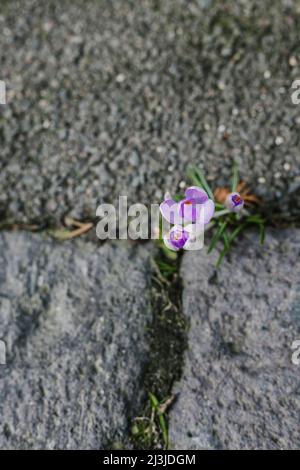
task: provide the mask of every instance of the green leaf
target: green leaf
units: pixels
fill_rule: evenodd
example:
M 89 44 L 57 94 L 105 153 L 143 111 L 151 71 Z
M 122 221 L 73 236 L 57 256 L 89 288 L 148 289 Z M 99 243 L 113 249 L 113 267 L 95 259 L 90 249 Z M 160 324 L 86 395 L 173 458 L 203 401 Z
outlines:
M 224 248 L 221 252 L 217 261 L 216 266 L 218 268 L 219 268 L 225 256 L 229 251 L 229 248 L 224 247 Z
M 250 224 L 254 224 L 258 225 L 260 234 L 260 242 L 261 246 L 264 242 L 265 238 L 265 231 L 266 231 L 264 222 L 266 221 L 259 215 L 254 215 L 252 216 L 247 217 L 246 222 L 246 223 Z
M 156 409 L 157 410 L 159 406 L 159 403 L 157 399 L 153 393 L 149 392 L 149 396 L 152 407 Z
M 246 222 L 251 223 L 264 223 L 264 219 L 260 216 L 262 215 L 256 214 L 258 215 L 253 215 L 249 216 L 246 218 Z
M 233 167 L 232 184 L 232 192 L 236 192 L 239 180 L 239 175 L 238 166 L 236 162 L 234 162 Z
M 212 191 L 204 176 L 203 172 L 199 169 L 194 167 L 190 167 L 188 170 L 188 175 L 194 184 L 203 188 L 207 193 L 210 199 L 214 200 L 214 196 Z
M 177 202 L 179 202 L 186 197 L 185 196 L 184 194 L 177 194 L 179 195 L 176 195 L 172 198 Z
M 208 254 L 213 251 L 217 243 L 220 239 L 222 237 L 223 233 L 226 228 L 227 224 L 227 222 L 223 222 L 219 224 L 219 227 L 212 240 L 209 247 L 207 252 Z
M 231 244 L 241 231 L 245 229 L 246 225 L 245 223 L 241 225 L 236 228 L 232 233 L 229 238 L 229 240 L 230 244 Z
M 172 276 L 177 270 L 177 266 L 172 265 L 165 262 L 161 260 L 157 260 L 157 259 L 155 260 L 158 268 L 162 276 L 163 276 L 166 278 L 168 278 Z
M 167 450 L 168 446 L 168 430 L 167 426 L 163 413 L 159 412 L 158 414 L 160 426 L 163 438 L 166 448 Z
M 158 400 L 155 395 L 150 392 L 149 391 L 149 396 L 151 405 L 154 410 L 156 411 L 159 422 L 160 429 L 162 434 L 163 440 L 165 444 L 166 448 L 168 448 L 168 429 L 164 415 L 164 414 L 160 409 L 160 404 Z
M 157 244 L 161 253 L 161 255 L 166 257 L 168 260 L 172 261 L 176 261 L 178 257 L 178 252 L 172 250 L 166 246 L 162 238 L 161 240 L 159 240 Z
M 225 248 L 229 249 L 230 244 L 228 235 L 227 234 L 225 230 L 223 234 L 223 239 Z
M 197 171 L 195 168 L 196 167 L 189 166 L 187 172 L 188 177 L 189 177 L 193 184 L 194 184 L 197 186 L 203 187 L 200 179 L 199 178 Z
M 236 228 L 227 239 L 227 243 L 224 242 L 224 247 L 220 254 L 216 264 L 216 267 L 219 268 L 224 258 L 230 250 L 231 248 L 232 243 L 242 230 L 244 230 L 247 225 L 248 224 L 244 223 Z

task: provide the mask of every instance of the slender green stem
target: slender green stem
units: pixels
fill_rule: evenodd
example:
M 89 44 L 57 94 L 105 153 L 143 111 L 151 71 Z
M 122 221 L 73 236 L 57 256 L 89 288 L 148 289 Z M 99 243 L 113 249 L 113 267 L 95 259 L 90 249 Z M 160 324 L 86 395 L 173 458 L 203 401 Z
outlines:
M 211 228 L 215 226 L 215 223 L 213 219 L 211 222 L 206 225 L 205 224 L 204 230 L 207 231 L 211 229 Z
M 225 210 L 221 210 L 216 212 L 215 213 L 213 217 L 215 219 L 219 217 L 223 217 L 221 216 L 226 215 L 230 213 L 231 212 L 227 209 L 223 209 Z

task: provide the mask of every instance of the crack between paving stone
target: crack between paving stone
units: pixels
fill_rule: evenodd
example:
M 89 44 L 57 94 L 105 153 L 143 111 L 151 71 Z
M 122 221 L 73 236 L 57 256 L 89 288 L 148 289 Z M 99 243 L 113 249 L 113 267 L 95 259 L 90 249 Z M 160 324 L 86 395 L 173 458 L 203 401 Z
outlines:
M 173 394 L 173 385 L 181 378 L 183 369 L 184 353 L 187 347 L 187 337 L 188 325 L 187 320 L 183 313 L 182 302 L 182 282 L 179 274 L 182 257 L 182 253 L 173 262 L 175 271 L 170 278 L 166 279 L 154 261 L 154 267 L 151 282 L 151 303 L 153 318 L 149 333 L 149 358 L 142 381 L 145 394 L 144 404 L 137 417 L 133 420 L 131 444 L 134 448 L 143 449 L 166 449 L 167 447 L 162 435 L 162 430 L 154 419 L 152 430 L 149 435 L 148 425 L 151 420 L 151 405 L 148 394 L 153 394 L 161 402 L 169 402 L 171 406 L 166 409 L 164 417 L 168 422 L 168 412 L 176 398 Z M 159 252 L 158 255 L 160 260 L 163 255 Z

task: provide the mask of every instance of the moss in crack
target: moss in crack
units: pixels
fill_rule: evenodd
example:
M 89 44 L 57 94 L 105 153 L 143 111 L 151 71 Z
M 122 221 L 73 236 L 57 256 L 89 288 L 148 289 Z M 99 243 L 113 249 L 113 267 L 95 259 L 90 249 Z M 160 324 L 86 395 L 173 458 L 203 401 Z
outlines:
M 153 317 L 150 334 L 150 356 L 148 365 L 146 369 L 143 384 L 144 388 L 148 393 L 144 407 L 139 415 L 134 421 L 132 427 L 132 443 L 135 448 L 152 449 L 168 448 L 168 430 L 167 415 L 168 409 L 172 402 L 172 386 L 181 377 L 183 362 L 183 356 L 187 342 L 187 324 L 182 312 L 182 287 L 179 270 L 182 255 L 166 251 L 160 243 L 154 261 L 154 266 L 152 279 L 151 298 Z

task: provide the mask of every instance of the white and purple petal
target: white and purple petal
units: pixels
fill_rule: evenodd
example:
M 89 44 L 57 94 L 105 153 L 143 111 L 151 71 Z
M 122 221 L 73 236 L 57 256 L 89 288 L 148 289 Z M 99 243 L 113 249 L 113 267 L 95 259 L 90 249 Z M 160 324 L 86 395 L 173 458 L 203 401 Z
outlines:
M 201 188 L 196 186 L 192 186 L 188 188 L 187 188 L 185 192 L 186 199 L 191 199 L 195 200 L 201 204 L 202 204 L 208 200 L 208 196 L 206 192 Z
M 215 211 L 215 206 L 214 202 L 210 199 L 209 199 L 201 206 L 203 213 L 204 211 L 204 216 L 203 221 L 204 225 L 208 224 L 213 216 Z
M 164 235 L 163 240 L 167 248 L 169 248 L 171 250 L 175 251 L 179 251 L 179 248 L 174 246 L 170 241 L 169 238 L 169 234 L 165 234 L 167 235 Z
M 170 199 L 165 199 L 160 205 L 160 211 L 163 217 L 171 224 L 179 224 L 182 222 L 182 218 L 179 215 L 179 205 L 174 200 Z
M 173 249 L 171 250 L 177 251 L 183 248 L 188 240 L 189 238 L 189 233 L 181 226 L 175 225 L 170 231 L 167 235 L 164 236 L 164 242 L 168 248 Z
M 194 222 L 195 222 L 199 219 L 200 215 L 201 207 L 201 203 L 200 203 L 193 199 L 185 199 L 181 201 L 180 201 L 178 206 L 178 210 L 179 214 L 183 221 L 183 223 Z

